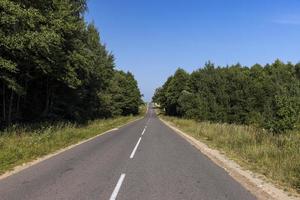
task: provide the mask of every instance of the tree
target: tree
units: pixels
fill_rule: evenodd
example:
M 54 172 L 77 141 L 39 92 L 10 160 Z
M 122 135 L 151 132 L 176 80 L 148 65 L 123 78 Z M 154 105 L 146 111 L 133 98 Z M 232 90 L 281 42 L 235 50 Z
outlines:
M 116 110 L 119 112 L 123 115 L 137 114 L 139 110 L 139 106 L 143 103 L 141 99 L 141 95 L 137 85 L 137 83 L 133 75 L 129 72 L 125 73 L 121 71 L 117 71 L 114 78 L 115 83 L 115 87 L 114 91 L 112 91 L 113 100 L 115 105 Z
M 269 120 L 268 121 L 267 127 L 271 130 L 276 133 L 281 133 L 287 130 L 291 130 L 295 128 L 295 125 L 297 121 L 299 112 L 296 107 L 297 105 L 295 101 L 291 98 L 287 96 L 275 96 L 275 101 L 274 116 Z
M 0 75 L 1 115 L 0 120 L 1 124 L 9 125 L 13 122 L 26 122 L 48 120 L 73 120 L 82 122 L 92 119 L 110 117 L 121 114 L 137 114 L 141 99 L 140 93 L 133 75 L 129 73 L 122 74 L 124 84 L 114 80 L 121 72 L 114 70 L 115 65 L 113 55 L 107 51 L 105 46 L 101 43 L 99 33 L 93 24 L 87 24 L 83 17 L 87 7 L 86 0 L 52 0 L 48 1 L 36 0 L 4 0 L 0 2 L 1 17 L 0 24 Z M 115 106 L 124 102 L 118 102 L 116 91 L 124 92 L 125 106 L 121 107 Z
M 171 115 L 205 121 L 221 122 L 253 125 L 267 128 L 276 133 L 283 132 L 295 128 L 300 119 L 300 86 L 299 73 L 300 69 L 299 64 L 293 65 L 291 62 L 286 64 L 277 59 L 274 63 L 263 66 L 256 64 L 250 68 L 242 66 L 239 64 L 223 67 L 216 67 L 210 62 L 206 63 L 204 67 L 193 72 L 189 75 L 180 69 L 172 76 L 168 78 L 164 85 L 156 90 L 153 101 L 158 102 L 168 115 Z
M 188 81 L 189 77 L 188 73 L 183 70 L 184 69 L 178 68 L 180 69 L 177 69 L 174 75 L 169 82 L 165 92 L 166 102 L 165 108 L 167 113 L 170 115 L 177 115 L 181 116 L 183 114 L 182 113 L 179 107 L 178 100 L 181 95 L 182 91 L 187 90 L 188 85 Z

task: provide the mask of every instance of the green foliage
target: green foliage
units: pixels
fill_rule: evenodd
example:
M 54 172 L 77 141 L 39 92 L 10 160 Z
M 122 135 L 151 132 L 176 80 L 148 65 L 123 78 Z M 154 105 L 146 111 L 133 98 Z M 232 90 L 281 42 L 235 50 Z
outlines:
M 86 121 L 91 119 L 111 117 L 122 114 L 126 115 L 138 113 L 138 108 L 141 103 L 141 96 L 137 84 L 132 75 L 126 75 L 127 81 L 117 85 L 118 89 L 110 89 L 116 85 L 113 80 L 121 73 L 114 69 L 115 65 L 113 55 L 108 52 L 103 44 L 101 44 L 99 33 L 93 24 L 87 24 L 82 17 L 86 8 L 86 0 L 52 0 L 48 1 L 34 0 L 1 0 L 0 5 L 0 80 L 1 114 L 0 119 L 1 125 L 7 125 L 13 122 L 45 120 L 56 120 L 65 119 L 79 121 Z M 122 107 L 113 106 L 122 103 Z M 119 102 L 120 98 L 127 100 Z M 126 88 L 127 92 L 122 92 Z M 118 98 L 114 97 L 122 95 Z
M 275 96 L 275 106 L 274 115 L 272 119 L 273 120 L 269 120 L 269 127 L 267 127 L 277 133 L 282 132 L 286 130 L 290 130 L 295 128 L 295 125 L 297 121 L 297 117 L 298 111 L 296 110 L 297 106 L 296 102 L 294 100 L 287 96 Z
M 177 115 L 181 116 L 183 111 L 183 110 L 179 108 L 179 104 L 178 101 L 181 94 L 181 93 L 187 89 L 187 85 L 189 77 L 188 73 L 184 71 L 185 70 L 178 68 L 173 77 L 170 77 L 163 87 L 165 89 L 161 90 L 159 88 L 154 96 L 154 99 L 160 99 L 158 102 L 162 103 L 166 111 L 169 115 Z M 161 94 L 162 95 L 164 96 L 162 98 Z
M 114 94 L 112 97 L 113 102 L 116 102 L 112 105 L 116 108 L 117 114 L 127 115 L 134 114 L 138 114 L 139 110 L 139 106 L 143 103 L 141 100 L 141 95 L 137 85 L 137 83 L 133 75 L 129 72 L 125 73 L 121 71 L 118 71 L 113 78 L 112 83 L 113 81 L 113 86 L 111 89 L 111 93 Z M 111 114 L 114 115 L 114 113 Z
M 181 69 L 168 79 L 162 87 L 156 90 L 153 101 L 159 104 L 165 111 L 167 115 L 172 115 L 195 119 L 203 121 L 209 121 L 242 124 L 250 124 L 263 127 L 271 130 L 275 133 L 279 133 L 294 129 L 299 122 L 300 100 L 300 78 L 299 73 L 300 69 L 299 64 L 295 65 L 289 63 L 285 64 L 278 60 L 271 64 L 263 67 L 257 64 L 250 68 L 244 67 L 239 64 L 223 67 L 215 67 L 212 63 L 208 62 L 204 67 L 189 74 L 183 73 Z

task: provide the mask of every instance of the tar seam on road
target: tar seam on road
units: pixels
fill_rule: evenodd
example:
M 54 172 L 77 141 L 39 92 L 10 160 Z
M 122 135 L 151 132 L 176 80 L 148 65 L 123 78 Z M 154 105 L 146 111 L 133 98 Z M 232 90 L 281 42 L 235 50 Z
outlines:
M 126 175 L 127 174 L 122 173 L 124 174 L 121 174 L 121 175 L 113 192 L 110 198 L 110 200 L 115 200 L 117 196 L 123 182 Z
M 141 140 L 141 137 L 140 137 L 137 143 L 132 152 L 130 156 L 130 158 L 131 160 L 134 156 L 139 144 Z

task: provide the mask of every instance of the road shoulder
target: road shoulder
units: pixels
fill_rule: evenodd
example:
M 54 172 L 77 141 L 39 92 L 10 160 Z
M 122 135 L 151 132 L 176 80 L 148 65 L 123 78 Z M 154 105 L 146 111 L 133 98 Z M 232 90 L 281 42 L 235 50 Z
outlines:
M 262 179 L 258 178 L 258 174 L 256 174 L 248 170 L 245 170 L 239 165 L 235 162 L 231 160 L 217 150 L 209 148 L 206 144 L 194 138 L 175 127 L 170 123 L 160 118 L 159 118 L 163 123 L 172 129 L 200 151 L 216 164 L 221 167 L 232 177 L 244 187 L 248 190 L 259 199 L 274 199 L 283 200 L 281 199 L 290 200 L 295 200 L 300 198 L 290 196 L 284 191 L 278 188 L 272 184 Z
M 77 143 L 58 150 L 54 152 L 38 158 L 34 160 L 24 163 L 13 168 L 15 169 L 8 171 L 1 175 L 0 176 L 0 181 L 8 177 L 18 173 L 26 169 L 39 163 L 49 159 L 60 154 L 65 152 L 87 142 L 104 135 L 107 134 L 111 133 L 125 126 L 138 121 L 144 118 L 144 116 L 138 118 L 121 125 L 104 132 L 98 134 L 92 137 L 81 141 Z

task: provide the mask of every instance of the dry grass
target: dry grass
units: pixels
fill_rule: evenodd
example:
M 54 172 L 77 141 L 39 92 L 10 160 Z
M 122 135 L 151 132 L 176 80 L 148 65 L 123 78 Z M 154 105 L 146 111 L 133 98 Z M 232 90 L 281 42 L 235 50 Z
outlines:
M 113 128 L 117 127 L 143 116 L 145 112 L 145 108 L 142 108 L 142 113 L 138 116 L 119 117 L 112 119 L 90 121 L 87 125 L 79 125 L 72 123 L 60 123 L 53 125 L 47 124 L 38 124 L 37 127 L 33 125 L 22 127 L 18 126 L 12 127 L 4 131 L 0 132 L 0 174 L 12 169 L 16 166 L 33 160 L 39 157 L 44 156 L 53 152 L 94 136 L 102 133 Z
M 281 135 L 274 135 L 264 130 L 249 126 L 203 122 L 197 122 L 193 120 L 181 119 L 173 117 L 162 116 L 163 119 L 170 122 L 177 127 L 188 134 L 206 143 L 212 147 L 220 150 L 233 159 L 248 169 L 261 173 L 271 180 L 282 185 L 285 189 L 289 190 L 291 189 L 300 192 L 300 132 L 298 131 L 289 132 Z

